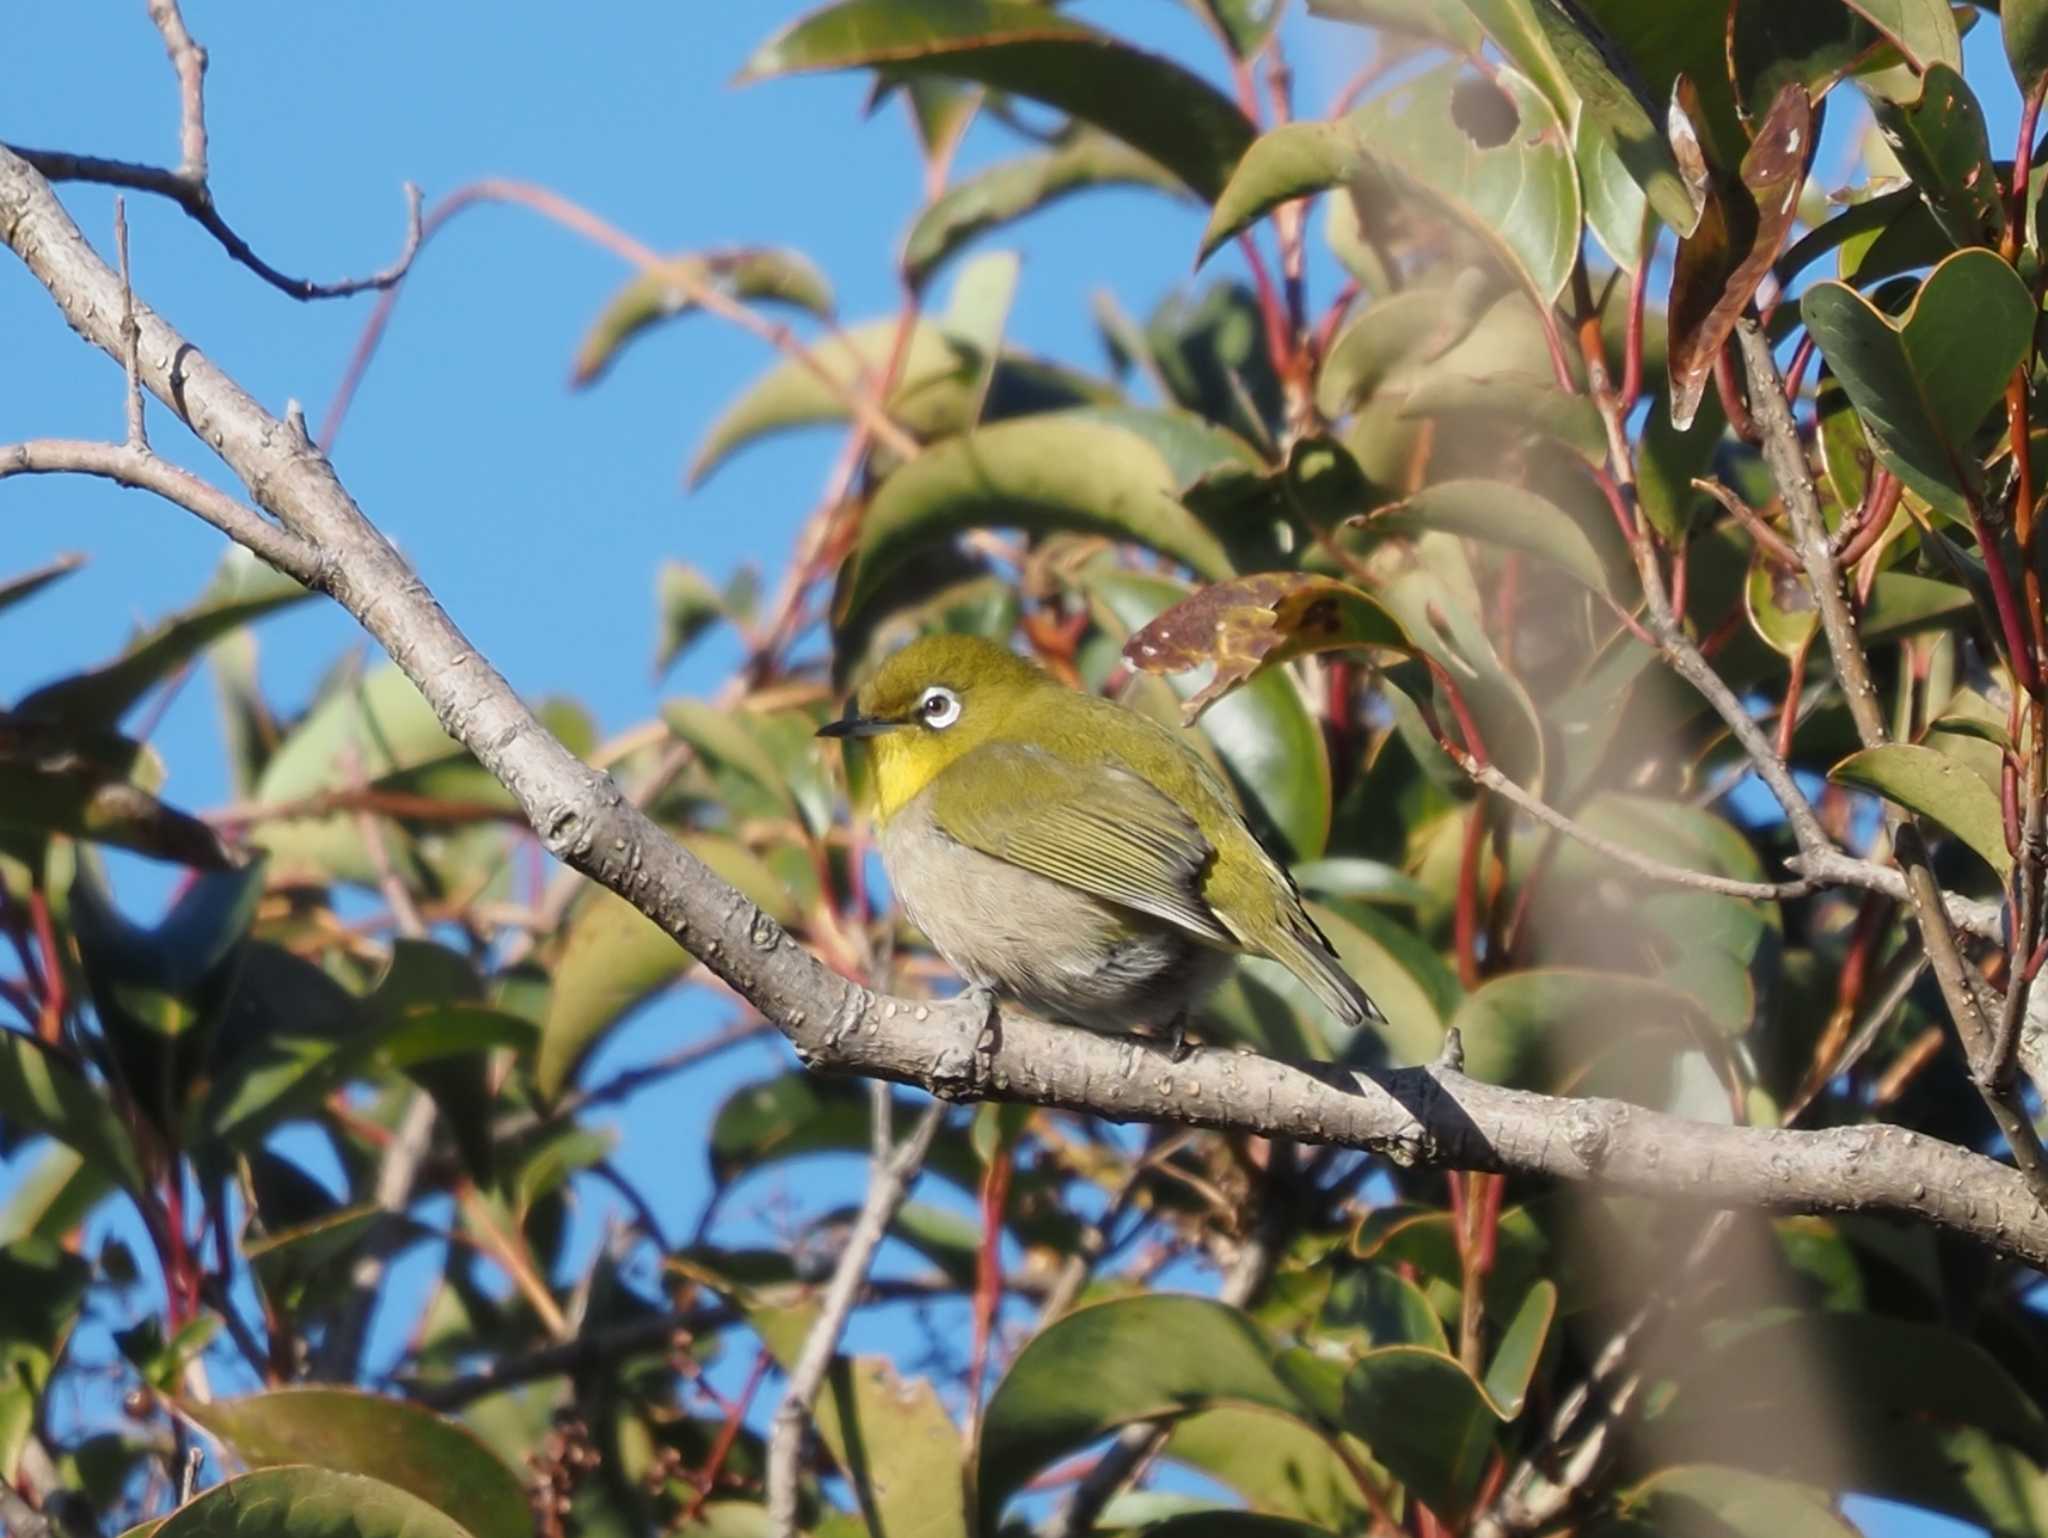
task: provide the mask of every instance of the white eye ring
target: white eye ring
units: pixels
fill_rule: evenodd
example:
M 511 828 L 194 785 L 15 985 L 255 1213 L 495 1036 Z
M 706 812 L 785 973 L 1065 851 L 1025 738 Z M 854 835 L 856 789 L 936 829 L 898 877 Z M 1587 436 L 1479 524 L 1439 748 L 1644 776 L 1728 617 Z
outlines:
M 917 708 L 918 716 L 924 725 L 935 730 L 943 730 L 956 722 L 961 714 L 961 703 L 958 696 L 950 689 L 940 686 L 934 686 L 926 690 L 920 698 Z

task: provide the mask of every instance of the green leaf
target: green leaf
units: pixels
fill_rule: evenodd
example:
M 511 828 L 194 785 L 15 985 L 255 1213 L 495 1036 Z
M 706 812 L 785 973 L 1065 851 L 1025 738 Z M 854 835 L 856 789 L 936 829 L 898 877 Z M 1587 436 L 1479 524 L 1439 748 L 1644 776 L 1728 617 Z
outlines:
M 1787 658 L 1801 657 L 1819 626 L 1819 615 L 1811 589 L 1802 572 L 1779 565 L 1761 545 L 1753 551 L 1744 590 L 1745 605 L 1753 631 L 1774 651 Z
M 699 254 L 678 253 L 638 272 L 616 292 L 579 346 L 570 377 L 571 387 L 589 386 L 611 366 L 623 347 L 660 321 L 692 313 L 699 307 L 693 293 L 706 289 L 742 301 L 770 300 L 785 303 L 828 320 L 835 306 L 830 283 L 809 259 L 795 250 L 761 247 L 745 247 Z
M 1448 417 L 1456 428 L 1477 433 L 1505 425 L 1550 437 L 1574 450 L 1591 464 L 1604 464 L 1607 452 L 1604 426 L 1590 398 L 1561 390 L 1553 379 L 1502 373 L 1485 377 L 1446 372 L 1430 375 L 1410 391 L 1400 411 L 1405 418 Z
M 685 563 L 671 559 L 663 562 L 656 576 L 656 598 L 660 632 L 652 671 L 657 680 L 664 676 L 677 658 L 717 621 L 731 614 L 726 598 L 700 572 Z
M 341 1474 L 365 1475 L 418 1497 L 478 1538 L 529 1538 L 532 1522 L 521 1481 L 466 1428 L 404 1401 L 348 1389 L 305 1387 L 280 1389 L 236 1399 L 184 1405 L 184 1413 L 227 1443 L 253 1469 L 301 1463 Z
M 1906 810 L 1928 818 L 1958 837 L 2004 878 L 2012 869 L 1997 794 L 1953 758 L 1927 746 L 1893 743 L 1856 752 L 1830 769 L 1829 779 L 1884 796 Z
M 1424 1347 L 1392 1346 L 1369 1351 L 1351 1368 L 1343 1384 L 1344 1426 L 1371 1448 L 1372 1456 L 1446 1524 L 1460 1526 L 1494 1448 L 1496 1418 L 1481 1387 L 1455 1359 Z
M 1468 1071 L 1487 1082 L 1547 1091 L 1571 1084 L 1577 1093 L 1592 1093 L 1576 1083 L 1589 1059 L 1624 1047 L 1642 1058 L 1645 1072 L 1662 1071 L 1674 1047 L 1688 1045 L 1704 1015 L 1699 1003 L 1689 995 L 1650 978 L 1565 967 L 1527 969 L 1491 979 L 1466 998 L 1453 1020 L 1466 1047 Z M 1664 1051 L 1650 1051 L 1651 1039 L 1660 1042 Z
M 1245 801 L 1255 829 L 1283 859 L 1314 858 L 1322 852 L 1329 835 L 1331 783 L 1327 749 L 1322 732 L 1286 676 L 1269 672 L 1206 710 L 1199 726 Z M 1158 578 L 1097 565 L 1086 577 L 1087 593 L 1134 645 L 1136 632 L 1187 594 L 1184 586 Z M 1168 679 L 1173 695 L 1180 697 L 1183 722 L 1194 707 L 1199 675 Z
M 1921 78 L 1936 65 L 1945 65 L 1960 74 L 1963 67 L 1961 40 L 1954 13 L 1947 0 L 1844 0 L 1847 5 L 1867 20 L 1895 47 L 1910 69 L 1910 76 L 1894 70 L 1865 81 L 1903 104 L 1919 99 Z
M 1971 609 L 1974 603 L 1967 588 L 1902 571 L 1889 571 L 1878 574 L 1859 629 L 1867 641 L 1894 637 L 1933 628 L 1950 617 Z
M 1453 480 L 1434 483 L 1394 506 L 1359 521 L 1366 527 L 1413 535 L 1432 529 L 1524 552 L 1560 567 L 1595 592 L 1609 592 L 1606 564 L 1579 523 L 1555 504 L 1531 492 L 1506 483 L 1478 480 Z
M 230 1479 L 201 1493 L 157 1525 L 151 1538 L 477 1538 L 453 1518 L 416 1496 L 378 1479 L 303 1466 L 289 1466 L 260 1470 Z
M 2022 279 L 1992 252 L 1972 248 L 1952 254 L 1930 273 L 1904 316 L 1895 324 L 1847 284 L 1834 281 L 1817 282 L 1801 298 L 1801 313 L 1827 361 L 1849 393 L 1880 460 L 1936 509 L 1961 520 L 1967 513 L 1967 499 L 1981 484 L 1981 470 L 1971 441 L 2031 343 L 2037 308 Z
M 80 727 L 111 728 L 143 695 L 225 633 L 281 608 L 313 597 L 312 593 L 249 555 L 237 554 L 225 560 L 212 583 L 192 606 L 164 620 L 134 640 L 120 657 L 102 667 L 45 685 L 19 700 L 16 713 L 63 720 Z
M 1513 1318 L 1507 1324 L 1485 1378 L 1483 1389 L 1502 1420 L 1515 1420 L 1523 1408 L 1557 1311 L 1558 1291 L 1556 1283 L 1546 1278 L 1533 1284 Z
M 1574 130 L 1573 157 L 1578 171 L 1587 227 L 1616 266 L 1632 274 L 1638 271 L 1655 227 L 1649 221 L 1649 206 L 1646 196 L 1622 162 L 1611 138 L 1603 133 L 1591 115 L 1581 115 Z
M 1569 137 L 1551 104 L 1523 75 L 1504 68 L 1491 81 L 1471 75 L 1455 62 L 1402 82 L 1337 123 L 1294 123 L 1272 131 L 1255 141 L 1218 197 L 1200 248 L 1205 256 L 1277 204 L 1346 183 L 1371 168 L 1392 172 L 1442 205 L 1483 237 L 1542 302 L 1554 301 L 1567 281 L 1577 252 L 1581 213 Z
M 141 1191 L 144 1186 L 132 1141 L 105 1093 L 91 1083 L 63 1056 L 21 1032 L 0 1031 L 0 1110 L 10 1128 L 49 1136 L 77 1152 L 92 1167 L 131 1191 Z
M 929 1379 L 902 1380 L 886 1357 L 862 1356 L 836 1363 L 833 1371 L 845 1457 L 853 1489 L 873 1532 L 892 1538 L 967 1538 L 970 1531 L 960 1435 Z
M 1055 412 L 1004 422 L 934 445 L 881 483 L 862 522 L 854 569 L 834 618 L 842 625 L 863 606 L 894 567 L 927 551 L 935 541 L 972 528 L 1022 528 L 1033 533 L 1063 530 L 1103 534 L 1140 544 L 1208 578 L 1228 577 L 1231 564 L 1217 540 L 1176 499 L 1174 478 L 1164 458 L 1140 436 L 1105 423 Z
M 1223 1406 L 1187 1416 L 1173 1422 L 1162 1456 L 1213 1478 L 1243 1497 L 1255 1515 L 1237 1512 L 1215 1514 L 1237 1523 L 1264 1521 L 1291 1535 L 1298 1523 L 1312 1523 L 1311 1533 L 1363 1531 L 1371 1515 L 1351 1475 L 1324 1435 L 1296 1418 L 1267 1410 Z M 1224 1535 L 1273 1530 L 1266 1527 L 1224 1526 Z
M 67 553 L 40 567 L 0 581 L 0 612 L 5 610 L 31 597 L 46 586 L 80 568 L 85 562 L 85 556 L 77 553 Z
M 2023 97 L 2032 92 L 2048 72 L 2048 0 L 2005 0 L 2001 10 L 2001 27 L 2006 53 Z
M 942 264 L 969 242 L 992 229 L 1035 212 L 1077 192 L 1100 187 L 1147 187 L 1171 193 L 1183 193 L 1183 184 L 1155 160 L 1108 135 L 1080 126 L 1062 135 L 1052 148 L 999 163 L 953 183 L 923 209 L 906 238 L 902 257 L 905 277 L 915 287 L 922 288 Z
M 713 1117 L 706 1142 L 712 1182 L 720 1187 L 769 1162 L 819 1152 L 860 1150 L 869 1145 L 871 1104 L 865 1086 L 849 1081 L 822 1079 L 801 1070 L 740 1086 L 727 1096 Z
M 1305 1411 L 1298 1397 L 1273 1369 L 1270 1346 L 1244 1314 L 1217 1302 L 1190 1296 L 1156 1295 L 1122 1299 L 1076 1310 L 1039 1332 L 1019 1353 L 988 1402 L 977 1452 L 978 1530 L 990 1533 L 1008 1500 L 1047 1464 L 1125 1423 L 1190 1413 L 1223 1404 L 1259 1406 L 1297 1416 Z
M 671 936 L 621 898 L 607 891 L 592 891 L 570 922 L 550 994 L 535 1064 L 535 1084 L 544 1098 L 555 1099 L 565 1090 L 583 1060 L 630 1011 L 683 975 L 695 962 Z
M 666 701 L 661 708 L 662 720 L 679 740 L 689 745 L 706 765 L 734 770 L 793 812 L 796 808 L 792 793 L 778 762 L 749 725 L 748 712 L 725 709 L 705 700 L 685 698 Z
M 1478 267 L 1461 269 L 1447 287 L 1419 287 L 1391 294 L 1362 308 L 1342 328 L 1326 353 L 1317 380 L 1317 410 L 1330 419 L 1344 415 L 1407 368 L 1436 361 L 1470 334 L 1496 293 L 1488 271 Z
M 1701 202 L 1681 174 L 1663 129 L 1661 104 L 1648 100 L 1646 90 L 1611 37 L 1573 0 L 1531 0 L 1531 8 L 1558 62 L 1582 102 L 1581 131 L 1594 124 L 1597 141 L 1613 153 L 1662 220 L 1681 236 L 1691 233 L 1700 216 Z
M 1341 1055 L 1348 1061 L 1384 1060 L 1400 1066 L 1429 1061 L 1440 1050 L 1444 1029 L 1460 998 L 1459 984 L 1434 950 L 1411 930 L 1384 915 L 1351 904 L 1337 909 L 1311 902 L 1309 911 L 1337 952 L 1344 968 L 1381 1007 L 1388 1019 L 1363 1026 Z M 1273 963 L 1254 958 L 1241 963 L 1308 1019 L 1320 1020 L 1324 1013 L 1304 985 Z
M 1462 5 L 1447 5 L 1438 0 L 1308 0 L 1308 13 L 1321 18 L 1403 33 L 1443 43 L 1462 55 L 1477 54 L 1485 40 L 1475 17 Z
M 1672 280 L 1667 353 L 1670 421 L 1681 430 L 1691 424 L 1717 360 L 1738 319 L 1773 266 L 1796 221 L 1799 195 L 1815 143 L 1813 110 L 1803 85 L 1789 81 L 1778 93 L 1741 161 L 1738 179 L 1712 178 L 1706 184 L 1706 206 L 1692 234 L 1681 240 Z
M 38 835 L 57 834 L 115 846 L 158 859 L 210 870 L 235 870 L 241 861 L 211 825 L 160 802 L 149 790 L 163 776 L 161 763 L 145 745 L 104 730 L 0 711 L 0 824 Z
M 2005 206 L 1981 108 L 1974 93 L 1955 69 L 1944 63 L 1928 68 L 1919 101 L 1909 107 L 1880 102 L 1873 108 L 1886 142 L 1914 183 L 1939 227 L 1957 247 L 1997 247 L 2006 225 Z
M 1857 1538 L 1858 1530 L 1832 1511 L 1826 1494 L 1811 1487 L 1733 1467 L 1697 1464 L 1666 1468 L 1618 1494 L 1623 1511 L 1664 1532 L 1710 1531 L 1734 1538 Z
M 1336 1538 L 1329 1528 L 1284 1517 L 1245 1513 L 1228 1508 L 1178 1513 L 1146 1524 L 1141 1529 L 1143 1538 Z
M 911 0 L 842 0 L 790 25 L 756 52 L 740 74 L 743 81 L 797 72 L 883 66 L 894 76 L 934 75 L 971 80 L 1045 103 L 1105 131 L 1158 161 L 1204 199 L 1214 198 L 1252 137 L 1252 128 L 1231 99 L 1170 60 L 1137 49 L 1028 0 L 959 0 L 940 7 Z

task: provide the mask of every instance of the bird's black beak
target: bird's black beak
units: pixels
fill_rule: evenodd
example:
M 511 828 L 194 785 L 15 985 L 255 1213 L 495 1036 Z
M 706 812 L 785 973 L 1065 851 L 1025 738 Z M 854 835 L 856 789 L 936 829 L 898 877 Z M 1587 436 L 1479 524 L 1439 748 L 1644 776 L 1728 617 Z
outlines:
M 909 723 L 879 717 L 858 715 L 850 713 L 819 728 L 815 735 L 826 738 L 867 738 L 898 729 Z

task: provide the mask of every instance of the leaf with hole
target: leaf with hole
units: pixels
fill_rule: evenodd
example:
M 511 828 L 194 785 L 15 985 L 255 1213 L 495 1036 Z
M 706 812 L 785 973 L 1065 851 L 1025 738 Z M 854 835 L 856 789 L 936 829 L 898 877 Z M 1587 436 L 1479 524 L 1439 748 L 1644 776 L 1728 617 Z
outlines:
M 1975 247 L 1949 256 L 1928 275 L 1905 314 L 1894 321 L 1848 285 L 1835 281 L 1816 282 L 1801 298 L 1801 313 L 1826 360 L 1848 392 L 1880 461 L 1937 510 L 1959 520 L 1967 516 L 1969 499 L 1981 490 L 1982 473 L 1974 438 L 2031 343 L 2038 308 L 2023 281 L 1997 254 Z
M 1830 769 L 1829 779 L 1883 796 L 1907 811 L 1927 818 L 1956 836 L 2004 878 L 2012 868 L 1997 796 L 1983 781 L 1949 756 L 1927 746 L 1893 743 L 1856 752 Z

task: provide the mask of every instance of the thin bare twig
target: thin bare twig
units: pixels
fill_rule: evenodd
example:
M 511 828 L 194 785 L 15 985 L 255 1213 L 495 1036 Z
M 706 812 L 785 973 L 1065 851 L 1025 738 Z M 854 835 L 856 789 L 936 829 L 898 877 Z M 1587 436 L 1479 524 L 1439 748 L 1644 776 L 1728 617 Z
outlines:
M 139 345 L 140 329 L 135 317 L 125 200 L 118 193 L 114 200 L 114 229 L 123 300 L 121 329 L 124 346 L 124 369 L 126 377 L 126 443 L 129 448 L 145 453 L 149 450 L 140 377 Z
M 1723 877 L 1667 864 L 1598 833 L 1553 808 L 1504 775 L 1498 768 L 1458 751 L 1454 756 L 1473 782 L 1502 796 L 1537 820 L 1650 880 L 1749 900 L 1780 901 L 1809 895 L 1824 883 L 1810 876 L 1787 882 L 1752 882 Z
M 925 1109 L 909 1136 L 891 1151 L 877 1151 L 864 1202 L 822 1300 L 819 1315 L 805 1339 L 772 1422 L 767 1456 L 766 1501 L 770 1530 L 778 1538 L 796 1538 L 800 1455 L 805 1425 L 881 1240 L 918 1174 L 947 1107 L 936 1099 Z M 892 1096 L 888 1085 L 874 1084 L 876 1136 L 885 1139 Z
M 76 473 L 98 476 L 131 488 L 150 491 L 196 515 L 279 570 L 304 582 L 313 579 L 319 560 L 310 543 L 180 467 L 132 445 L 83 440 L 39 439 L 0 446 L 0 479 L 22 474 Z
M 1691 483 L 1693 487 L 1712 497 L 1734 516 L 1761 546 L 1782 566 L 1796 570 L 1800 564 L 1797 555 L 1779 533 L 1768 524 L 1761 515 L 1733 490 L 1716 479 L 1695 476 Z

